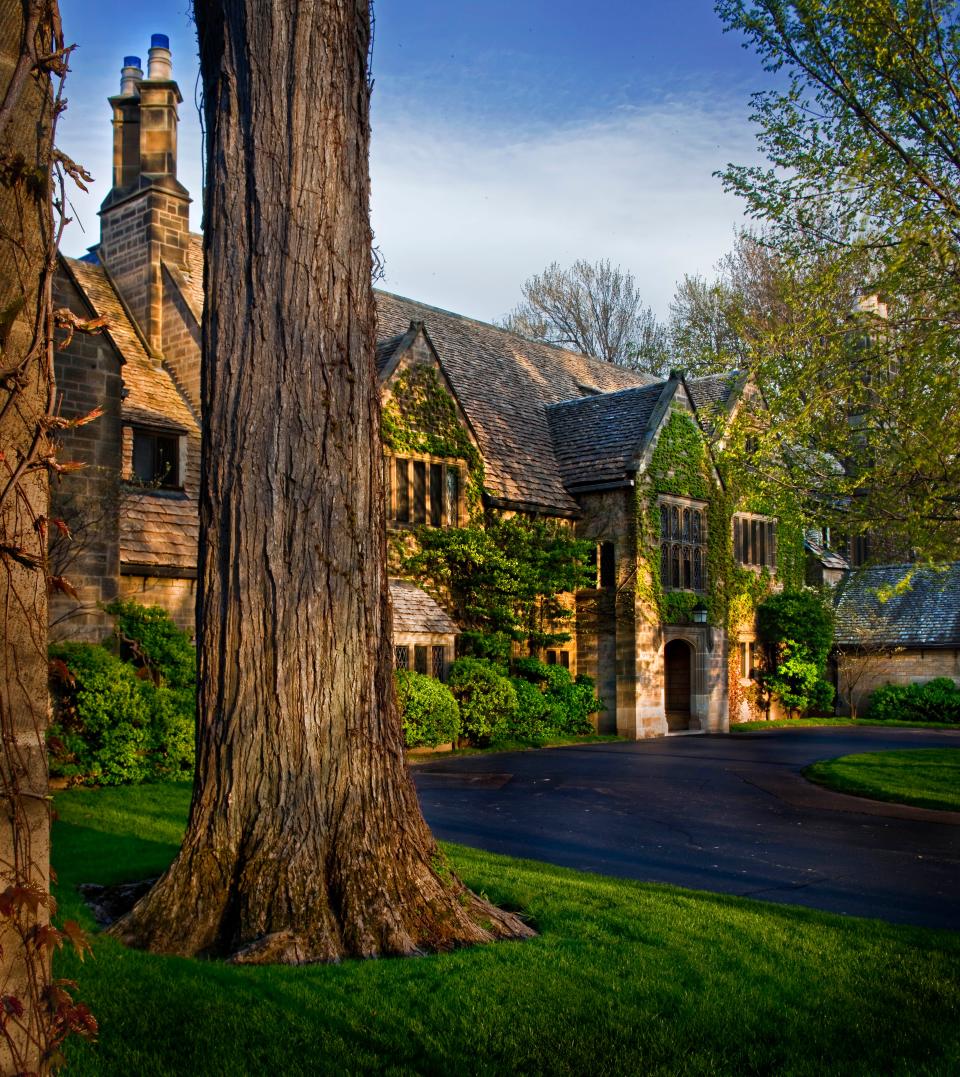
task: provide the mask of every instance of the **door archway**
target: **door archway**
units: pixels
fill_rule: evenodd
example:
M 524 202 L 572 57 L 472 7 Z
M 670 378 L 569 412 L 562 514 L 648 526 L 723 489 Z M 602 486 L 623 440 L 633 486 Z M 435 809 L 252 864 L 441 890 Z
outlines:
M 668 731 L 687 730 L 690 726 L 692 710 L 691 706 L 693 683 L 693 649 L 685 640 L 678 639 L 667 642 L 664 651 L 664 694 L 666 718 Z

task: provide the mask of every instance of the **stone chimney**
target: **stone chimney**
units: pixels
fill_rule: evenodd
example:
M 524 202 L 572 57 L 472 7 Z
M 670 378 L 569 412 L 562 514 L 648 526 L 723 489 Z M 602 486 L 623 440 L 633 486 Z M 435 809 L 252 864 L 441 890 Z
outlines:
M 138 56 L 126 56 L 122 67 L 120 94 L 109 99 L 113 112 L 114 146 L 113 186 L 101 206 L 101 240 L 98 252 L 150 347 L 157 353 L 162 352 L 162 263 L 186 272 L 189 237 L 189 194 L 177 179 L 177 144 L 178 106 L 183 100 L 173 76 L 172 59 L 167 35 L 153 34 L 145 79 Z

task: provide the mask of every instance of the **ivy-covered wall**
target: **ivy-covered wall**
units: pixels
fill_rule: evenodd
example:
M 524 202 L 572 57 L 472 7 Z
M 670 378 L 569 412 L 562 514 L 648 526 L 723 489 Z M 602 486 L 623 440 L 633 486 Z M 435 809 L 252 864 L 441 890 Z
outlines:
M 711 456 L 702 432 L 693 415 L 674 409 L 660 434 L 643 481 L 637 485 L 638 557 L 647 571 L 638 571 L 638 596 L 650 603 L 665 623 L 687 622 L 700 597 L 689 591 L 665 591 L 661 577 L 659 546 L 660 522 L 659 499 L 662 494 L 707 501 L 707 590 L 703 598 L 711 625 L 726 628 L 730 644 L 728 690 L 731 717 L 737 717 L 744 694 L 740 681 L 738 635 L 746 629 L 751 635 L 757 606 L 776 587 L 791 589 L 803 586 L 804 575 L 803 525 L 798 509 L 785 497 L 777 505 L 754 494 L 747 474 L 739 472 L 724 475 L 725 463 L 722 452 L 716 461 L 717 471 L 727 479 L 722 486 L 716 481 Z M 757 570 L 737 564 L 733 556 L 732 517 L 738 510 L 777 517 L 777 569 L 774 576 L 767 568 Z

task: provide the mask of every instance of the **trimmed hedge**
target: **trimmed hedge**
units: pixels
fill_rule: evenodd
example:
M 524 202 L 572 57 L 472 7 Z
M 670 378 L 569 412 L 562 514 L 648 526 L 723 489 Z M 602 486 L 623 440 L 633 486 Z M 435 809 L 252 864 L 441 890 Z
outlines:
M 462 732 L 476 745 L 483 746 L 506 734 L 516 717 L 518 702 L 515 688 L 497 665 L 489 660 L 464 657 L 454 662 L 450 668 L 449 687 L 459 705 Z
M 873 720 L 886 720 L 960 723 L 960 689 L 951 678 L 944 677 L 934 679 L 924 684 L 897 685 L 889 684 L 876 689 L 870 696 L 867 716 Z
M 522 690 L 527 703 L 527 713 L 534 726 L 543 732 L 526 733 L 519 728 L 515 731 L 517 736 L 547 737 L 553 735 L 577 735 L 593 732 L 593 725 L 589 717 L 604 708 L 601 700 L 596 696 L 592 679 L 581 674 L 574 680 L 567 669 L 558 665 L 549 665 L 533 658 L 521 658 L 514 662 L 515 676 L 512 680 L 520 695 L 519 685 L 526 684 L 541 695 L 544 704 L 537 702 L 526 688 Z
M 407 747 L 433 747 L 455 741 L 460 733 L 460 712 L 458 704 L 451 691 L 446 685 L 435 679 L 412 671 L 396 670 L 395 677 L 398 701 L 400 706 L 405 737 Z

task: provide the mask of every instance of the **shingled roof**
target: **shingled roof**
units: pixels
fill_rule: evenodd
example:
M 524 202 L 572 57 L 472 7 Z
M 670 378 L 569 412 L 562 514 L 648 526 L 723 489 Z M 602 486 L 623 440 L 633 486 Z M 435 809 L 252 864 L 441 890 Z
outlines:
M 70 276 L 97 316 L 106 317 L 109 321 L 106 331 L 123 362 L 121 377 L 127 393 L 122 403 L 122 417 L 126 421 L 194 433 L 198 429 L 195 419 L 166 371 L 159 362 L 149 356 L 103 268 L 89 261 L 63 257 L 63 262 Z
M 642 444 L 658 402 L 663 394 L 666 383 L 655 382 L 652 384 L 563 402 L 546 407 L 553 440 L 554 451 L 564 483 L 568 489 L 592 487 L 623 480 Z
M 960 648 L 960 561 L 936 569 L 922 568 L 908 564 L 873 566 L 857 571 L 839 588 L 836 603 L 836 641 L 839 645 L 872 647 L 941 648 Z M 897 587 L 909 575 L 909 583 L 901 590 Z
M 411 322 L 422 322 L 439 355 L 446 374 L 478 440 L 485 465 L 485 483 L 491 495 L 511 504 L 563 515 L 574 515 L 578 507 L 564 487 L 555 455 L 545 407 L 591 392 L 609 393 L 658 381 L 653 377 L 576 353 L 524 339 L 497 327 L 378 290 L 376 298 L 380 339 L 404 334 Z
M 730 407 L 734 397 L 743 385 L 743 374 L 738 369 L 697 378 L 686 379 L 687 388 L 698 412 L 698 417 L 706 433 L 712 438 L 720 434 L 724 427 L 723 419 Z
M 416 585 L 408 581 L 393 579 L 389 581 L 391 599 L 393 607 L 393 627 L 395 633 L 426 633 L 447 635 L 459 633 L 459 629 L 433 598 Z
M 197 565 L 198 533 L 197 500 L 186 495 L 149 490 L 141 492 L 129 487 L 122 500 L 119 523 L 120 560 L 122 565 L 195 570 Z

